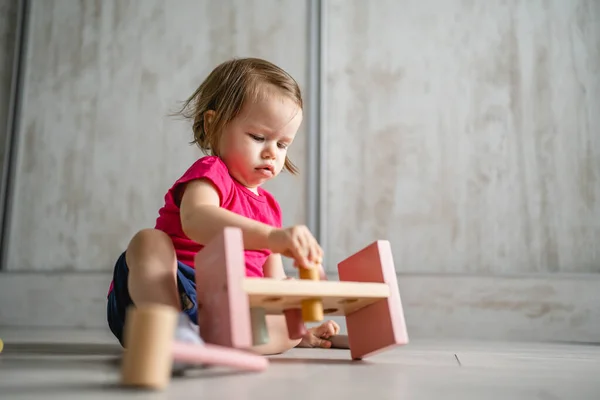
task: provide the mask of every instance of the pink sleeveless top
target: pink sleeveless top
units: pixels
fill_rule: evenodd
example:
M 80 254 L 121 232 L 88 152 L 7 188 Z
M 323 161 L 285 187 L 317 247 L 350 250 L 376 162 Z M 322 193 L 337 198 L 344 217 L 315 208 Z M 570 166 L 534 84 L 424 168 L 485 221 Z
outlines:
M 221 207 L 241 215 L 278 228 L 282 227 L 282 218 L 280 206 L 273 196 L 266 190 L 258 187 L 258 195 L 252 192 L 231 177 L 226 166 L 221 159 L 215 156 L 206 156 L 196 161 L 173 185 L 168 191 L 164 198 L 165 203 L 158 213 L 155 228 L 163 231 L 171 237 L 179 261 L 193 268 L 195 254 L 205 246 L 189 239 L 182 230 L 179 208 L 175 201 L 176 190 L 182 185 L 195 179 L 208 179 L 218 191 L 221 201 Z M 271 252 L 266 249 L 261 250 L 245 250 L 246 275 L 250 277 L 264 277 L 263 266 Z M 113 286 L 112 281 L 109 293 Z
M 166 194 L 164 206 L 160 209 L 155 228 L 166 232 L 172 239 L 176 252 L 178 260 L 192 267 L 195 254 L 203 248 L 203 246 L 189 239 L 182 230 L 179 207 L 175 204 L 174 193 L 178 186 L 196 179 L 207 179 L 217 188 L 221 201 L 221 207 L 241 215 L 275 227 L 280 228 L 282 223 L 281 211 L 278 203 L 272 195 L 262 188 L 258 188 L 258 196 L 231 177 L 225 164 L 217 156 L 207 156 L 196 161 L 171 188 Z M 266 249 L 263 250 L 245 250 L 246 268 L 247 277 L 263 277 L 263 266 L 271 252 Z

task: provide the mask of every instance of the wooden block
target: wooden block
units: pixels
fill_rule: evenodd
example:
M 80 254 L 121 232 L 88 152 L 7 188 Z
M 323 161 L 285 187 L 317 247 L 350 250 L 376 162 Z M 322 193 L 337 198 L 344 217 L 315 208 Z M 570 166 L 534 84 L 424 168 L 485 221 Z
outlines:
M 310 299 L 302 300 L 301 305 L 302 314 L 302 318 L 304 322 L 319 322 L 323 320 L 324 314 L 324 308 L 323 303 L 320 299 L 316 298 L 314 299 Z
M 305 280 L 311 280 L 318 281 L 319 279 L 319 270 L 316 265 L 315 267 L 311 268 L 299 268 L 299 278 Z
M 269 337 L 268 330 L 266 324 L 266 313 L 264 309 L 260 307 L 253 307 L 250 309 L 253 344 L 255 346 L 262 345 L 268 343 Z
M 312 298 L 310 299 L 302 300 L 301 304 L 302 316 L 304 322 L 319 322 L 323 320 L 324 308 L 322 301 L 318 298 Z M 319 281 L 319 274 L 317 266 L 312 267 L 314 268 L 299 268 L 299 276 L 301 280 L 306 280 Z
M 385 283 L 389 289 L 389 297 L 380 300 L 346 315 L 346 320 L 352 359 L 360 359 L 399 345 L 408 344 L 408 335 L 400 297 L 390 243 L 386 241 L 377 241 L 338 264 L 339 280 L 346 282 L 370 282 Z
M 320 299 L 324 308 L 324 315 L 336 316 L 344 316 L 390 296 L 390 287 L 384 283 L 368 283 L 298 280 L 283 280 L 267 278 L 244 278 L 243 289 L 249 299 L 250 307 L 263 307 L 267 314 L 280 314 L 287 309 L 301 309 L 302 300 L 314 298 Z
M 237 228 L 225 228 L 223 232 L 217 236 L 200 251 L 195 255 L 195 274 L 198 308 L 198 324 L 200 328 L 201 335 L 205 342 L 228 347 L 239 348 L 250 348 L 252 344 L 252 337 L 249 300 L 243 288 L 245 276 L 245 268 L 244 249 L 241 230 Z
M 130 306 L 127 310 L 124 331 L 124 353 L 121 368 L 121 385 L 156 389 L 162 389 L 166 387 L 170 380 L 172 369 L 172 346 L 178 314 L 174 308 L 162 305 L 151 305 L 147 306 Z
M 191 365 L 199 365 L 204 364 L 226 366 L 248 371 L 264 371 L 268 366 L 268 360 L 261 356 L 247 351 L 203 343 L 199 344 L 175 341 L 174 339 L 178 312 L 175 308 L 158 304 L 130 306 L 127 311 L 124 334 L 124 352 L 121 368 L 121 384 L 125 386 L 159 390 L 164 389 L 171 379 L 173 361 L 182 362 Z
M 284 315 L 285 315 L 288 332 L 288 337 L 293 340 L 300 339 L 304 336 L 307 332 L 304 322 L 302 318 L 302 313 L 300 308 L 291 308 L 283 310 Z

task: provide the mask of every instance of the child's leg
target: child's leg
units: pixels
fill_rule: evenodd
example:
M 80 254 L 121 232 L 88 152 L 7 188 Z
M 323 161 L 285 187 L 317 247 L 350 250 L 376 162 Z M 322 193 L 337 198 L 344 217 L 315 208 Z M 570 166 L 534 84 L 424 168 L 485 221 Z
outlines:
M 170 238 L 161 231 L 153 230 L 144 230 L 134 236 L 128 248 L 118 259 L 115 265 L 113 276 L 114 287 L 108 296 L 107 311 L 108 326 L 123 346 L 123 330 L 125 322 L 127 308 L 133 305 L 156 303 L 166 304 L 184 312 L 190 320 L 195 322 L 197 310 L 195 296 L 194 270 L 188 266 L 176 261 L 175 252 Z M 180 324 L 182 328 L 188 328 L 188 324 L 180 318 Z M 197 337 L 197 328 L 195 332 Z
M 168 235 L 161 231 L 152 229 L 147 229 L 139 232 L 133 237 L 126 251 L 126 262 L 129 270 L 128 281 L 128 288 L 131 299 L 134 304 L 153 303 L 159 303 L 174 306 L 178 311 L 182 309 L 177 286 L 177 275 L 178 265 L 174 248 Z M 299 344 L 300 340 L 289 340 L 286 321 L 284 316 L 267 316 L 266 320 L 269 337 L 269 343 L 258 346 L 253 346 L 251 350 L 259 354 L 277 354 L 285 352 Z M 187 284 L 193 282 L 193 275 L 189 275 Z M 191 295 L 193 291 L 186 287 L 186 291 Z M 187 268 L 183 273 L 187 275 Z
M 126 252 L 126 262 L 129 270 L 128 281 L 128 288 L 130 296 L 134 304 L 139 305 L 147 303 L 157 303 L 171 306 L 181 311 L 181 307 L 177 287 L 177 262 L 175 250 L 169 236 L 164 232 L 153 229 L 146 229 L 137 233 L 130 242 Z
M 285 317 L 281 315 L 267 315 L 266 320 L 267 328 L 269 336 L 269 342 L 265 344 L 257 346 L 253 346 L 251 349 L 254 353 L 265 355 L 278 354 L 283 353 L 298 345 L 301 340 L 293 340 L 289 339 L 286 321 Z

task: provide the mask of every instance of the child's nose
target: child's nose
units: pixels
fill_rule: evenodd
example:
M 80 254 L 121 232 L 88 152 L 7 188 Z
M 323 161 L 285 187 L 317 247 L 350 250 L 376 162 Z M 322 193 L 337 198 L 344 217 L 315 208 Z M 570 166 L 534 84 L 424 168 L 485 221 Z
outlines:
M 263 151 L 263 157 L 266 158 L 274 158 L 276 155 L 276 151 L 273 145 L 266 145 Z

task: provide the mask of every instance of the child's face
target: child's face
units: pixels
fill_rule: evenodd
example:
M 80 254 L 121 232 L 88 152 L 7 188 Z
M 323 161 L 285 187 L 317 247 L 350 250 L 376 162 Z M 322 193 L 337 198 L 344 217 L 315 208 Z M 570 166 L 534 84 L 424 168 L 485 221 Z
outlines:
M 283 168 L 288 149 L 292 143 L 302 121 L 302 111 L 292 99 L 276 92 L 272 92 L 259 101 L 245 106 L 237 117 L 226 126 L 222 134 L 219 147 L 220 156 L 229 169 L 231 175 L 239 182 L 256 193 L 256 188 L 279 174 Z

